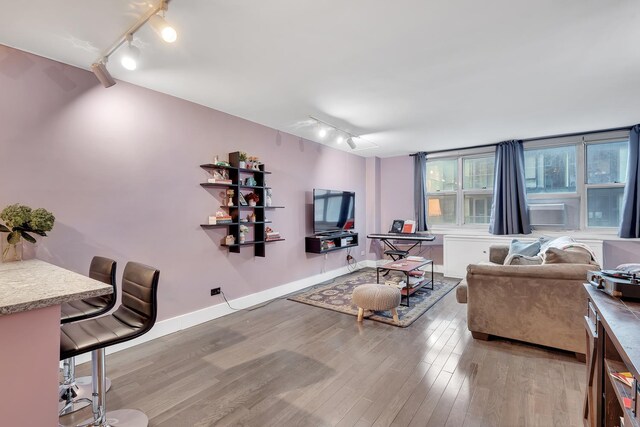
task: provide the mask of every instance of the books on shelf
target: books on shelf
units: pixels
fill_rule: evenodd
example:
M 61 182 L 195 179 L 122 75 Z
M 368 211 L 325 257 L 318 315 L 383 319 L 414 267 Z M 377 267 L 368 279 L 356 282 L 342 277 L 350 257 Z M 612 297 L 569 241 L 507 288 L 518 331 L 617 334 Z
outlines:
M 280 233 L 277 231 L 269 231 L 265 233 L 266 235 L 266 236 L 265 240 L 268 241 L 277 240 L 281 239 Z
M 611 375 L 613 378 L 626 385 L 629 387 L 633 387 L 633 375 L 629 372 L 612 372 Z
M 228 179 L 216 178 L 208 178 L 207 182 L 209 183 L 222 184 L 228 184 L 228 185 L 232 184 L 232 180 Z

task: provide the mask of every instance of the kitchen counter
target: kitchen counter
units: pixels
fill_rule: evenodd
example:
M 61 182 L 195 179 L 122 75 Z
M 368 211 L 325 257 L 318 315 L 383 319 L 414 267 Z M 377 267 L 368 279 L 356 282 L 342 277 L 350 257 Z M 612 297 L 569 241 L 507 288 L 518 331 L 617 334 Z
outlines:
M 111 286 L 74 272 L 56 266 L 43 261 L 34 259 L 25 261 L 5 263 L 0 264 L 0 316 L 56 305 L 66 302 L 113 293 Z
M 0 377 L 3 385 L 0 389 L 0 426 L 58 426 L 58 378 L 60 347 L 61 303 L 112 293 L 114 289 L 109 285 L 40 260 L 29 260 L 0 264 L 0 360 Z

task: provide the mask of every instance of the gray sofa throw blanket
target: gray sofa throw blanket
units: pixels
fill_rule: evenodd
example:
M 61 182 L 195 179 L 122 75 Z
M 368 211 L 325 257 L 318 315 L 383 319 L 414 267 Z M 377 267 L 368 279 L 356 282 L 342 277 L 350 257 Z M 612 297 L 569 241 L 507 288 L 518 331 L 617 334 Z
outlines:
M 489 232 L 495 235 L 524 234 L 530 234 L 531 230 L 527 207 L 525 188 L 524 165 L 524 153 L 522 141 L 511 140 L 499 143 L 496 147 L 494 188 L 493 200 Z

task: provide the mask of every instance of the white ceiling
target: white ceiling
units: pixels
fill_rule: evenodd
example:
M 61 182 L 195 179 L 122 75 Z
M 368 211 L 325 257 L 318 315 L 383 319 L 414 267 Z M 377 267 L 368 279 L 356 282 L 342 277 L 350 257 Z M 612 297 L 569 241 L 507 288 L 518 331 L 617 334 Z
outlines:
M 177 29 L 180 37 L 174 45 L 163 44 L 146 25 L 134 36 L 145 60 L 136 72 L 125 71 L 114 56 L 107 66 L 114 77 L 207 106 L 303 137 L 336 146 L 332 140 L 320 141 L 308 117 L 315 116 L 364 138 L 357 153 L 366 156 L 387 156 L 497 142 L 501 140 L 600 129 L 634 124 L 640 121 L 640 5 L 637 0 L 480 0 L 350 0 L 172 0 L 166 17 Z M 149 6 L 148 2 L 127 0 L 0 0 L 0 43 L 87 69 Z M 338 147 L 351 151 L 344 143 Z

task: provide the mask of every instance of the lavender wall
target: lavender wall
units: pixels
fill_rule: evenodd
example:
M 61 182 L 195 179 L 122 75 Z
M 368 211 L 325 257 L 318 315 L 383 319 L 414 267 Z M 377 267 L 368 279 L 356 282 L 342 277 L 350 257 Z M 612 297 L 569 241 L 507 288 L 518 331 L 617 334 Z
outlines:
M 159 320 L 220 303 L 220 298 L 208 296 L 210 288 L 221 285 L 228 298 L 236 298 L 346 265 L 344 251 L 337 251 L 325 256 L 304 253 L 304 236 L 311 233 L 311 190 L 315 187 L 356 191 L 356 229 L 364 234 L 366 229 L 365 202 L 365 158 L 336 150 L 186 101 L 122 82 L 109 89 L 103 89 L 89 72 L 0 45 L 0 193 L 0 208 L 16 202 L 51 210 L 57 218 L 54 230 L 37 244 L 37 257 L 85 274 L 92 256 L 98 254 L 118 260 L 119 277 L 127 260 L 133 260 L 153 265 L 161 270 Z M 273 203 L 287 208 L 267 214 L 287 241 L 267 244 L 267 258 L 253 257 L 253 247 L 243 248 L 242 254 L 230 254 L 218 244 L 227 229 L 204 231 L 199 227 L 220 205 L 219 191 L 207 191 L 198 185 L 207 178 L 198 165 L 212 161 L 216 153 L 224 159 L 228 153 L 239 150 L 259 156 L 273 174 L 268 176 L 268 182 L 273 188 Z M 360 247 L 351 253 L 359 260 L 366 244 L 363 237 Z

